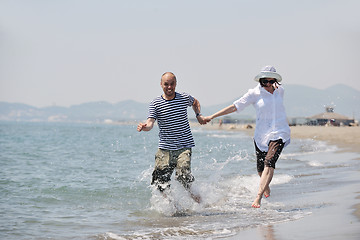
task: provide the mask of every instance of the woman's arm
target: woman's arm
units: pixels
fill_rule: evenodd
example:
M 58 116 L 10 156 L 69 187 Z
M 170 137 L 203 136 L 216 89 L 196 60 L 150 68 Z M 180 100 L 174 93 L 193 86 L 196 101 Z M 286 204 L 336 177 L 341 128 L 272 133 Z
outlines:
M 237 110 L 234 104 L 231 105 L 217 112 L 210 116 L 204 117 L 206 118 L 204 119 L 209 121 L 215 118 L 225 115 L 232 113 L 236 111 L 237 111 Z

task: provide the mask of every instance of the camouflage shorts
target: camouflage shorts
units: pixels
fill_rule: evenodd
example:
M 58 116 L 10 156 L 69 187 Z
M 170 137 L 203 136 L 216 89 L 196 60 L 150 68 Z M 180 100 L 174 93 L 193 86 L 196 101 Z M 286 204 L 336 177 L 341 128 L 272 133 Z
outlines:
M 157 185 L 160 191 L 163 191 L 170 186 L 169 181 L 170 183 L 172 173 L 176 168 L 176 179 L 183 184 L 185 188 L 190 188 L 191 183 L 195 180 L 191 172 L 191 156 L 192 152 L 191 148 L 184 148 L 179 150 L 168 150 L 158 149 L 158 150 L 155 156 L 155 168 L 152 174 L 152 184 Z

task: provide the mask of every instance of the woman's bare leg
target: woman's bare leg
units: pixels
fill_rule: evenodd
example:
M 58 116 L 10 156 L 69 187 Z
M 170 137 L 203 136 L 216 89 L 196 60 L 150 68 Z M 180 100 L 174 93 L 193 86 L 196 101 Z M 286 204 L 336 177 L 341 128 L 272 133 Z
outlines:
M 260 182 L 259 192 L 258 192 L 257 196 L 252 205 L 252 207 L 257 208 L 259 208 L 261 204 L 262 195 L 263 195 L 266 189 L 269 189 L 269 185 L 273 177 L 274 173 L 274 168 L 270 167 L 265 167 L 264 170 L 261 175 Z
M 266 189 L 265 187 L 264 195 L 266 198 L 270 197 L 270 195 L 271 191 L 269 185 Z M 260 177 L 261 179 L 262 173 L 263 172 L 258 172 L 258 174 Z

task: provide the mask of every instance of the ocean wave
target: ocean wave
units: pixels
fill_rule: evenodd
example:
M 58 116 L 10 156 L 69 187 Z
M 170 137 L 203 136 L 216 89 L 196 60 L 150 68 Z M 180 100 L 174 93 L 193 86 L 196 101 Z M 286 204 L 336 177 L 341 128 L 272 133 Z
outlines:
M 283 153 L 281 155 L 282 158 L 289 158 L 298 156 L 302 156 L 320 153 L 333 152 L 337 151 L 338 147 L 334 145 L 329 145 L 327 142 L 309 139 L 299 139 L 301 140 L 296 139 L 291 141 L 291 143 L 288 147 L 284 149 Z

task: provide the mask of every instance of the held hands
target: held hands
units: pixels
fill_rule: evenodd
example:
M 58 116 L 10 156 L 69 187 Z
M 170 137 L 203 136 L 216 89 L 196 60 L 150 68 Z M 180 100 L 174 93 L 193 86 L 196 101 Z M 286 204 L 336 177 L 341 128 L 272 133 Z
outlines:
M 204 121 L 206 121 L 206 123 L 211 121 L 213 118 L 210 116 L 205 116 L 207 117 L 203 117 Z
M 211 121 L 211 118 L 202 116 L 203 115 L 200 115 L 196 117 L 198 121 L 201 125 L 204 125 Z

